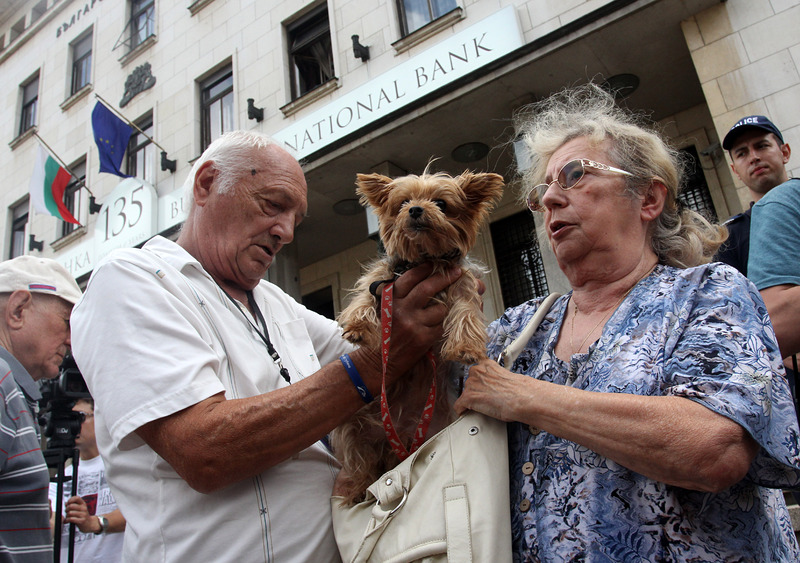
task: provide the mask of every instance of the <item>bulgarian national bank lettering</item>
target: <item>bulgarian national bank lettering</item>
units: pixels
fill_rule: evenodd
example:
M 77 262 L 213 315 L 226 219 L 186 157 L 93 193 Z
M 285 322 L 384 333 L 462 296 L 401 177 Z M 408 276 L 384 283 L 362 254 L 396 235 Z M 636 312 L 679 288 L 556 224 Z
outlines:
M 521 46 L 523 42 L 514 7 L 510 6 L 449 38 L 428 50 L 406 61 L 315 112 L 297 121 L 292 125 L 274 134 L 273 138 L 291 148 L 297 158 L 303 158 L 382 117 L 507 54 Z

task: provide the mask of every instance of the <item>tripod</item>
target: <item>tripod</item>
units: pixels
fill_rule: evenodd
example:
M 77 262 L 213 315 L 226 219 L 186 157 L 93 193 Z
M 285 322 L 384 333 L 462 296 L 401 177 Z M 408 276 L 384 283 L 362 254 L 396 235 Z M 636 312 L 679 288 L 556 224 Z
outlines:
M 77 495 L 78 473 L 80 454 L 77 448 L 60 447 L 46 450 L 44 454 L 48 467 L 55 467 L 57 471 L 57 485 L 54 534 L 54 563 L 60 563 L 62 534 L 61 532 L 62 524 L 63 490 L 65 475 L 66 461 L 72 457 L 73 463 L 73 472 L 71 480 L 71 496 Z M 75 524 L 70 522 L 68 538 L 68 563 L 73 563 L 75 531 Z

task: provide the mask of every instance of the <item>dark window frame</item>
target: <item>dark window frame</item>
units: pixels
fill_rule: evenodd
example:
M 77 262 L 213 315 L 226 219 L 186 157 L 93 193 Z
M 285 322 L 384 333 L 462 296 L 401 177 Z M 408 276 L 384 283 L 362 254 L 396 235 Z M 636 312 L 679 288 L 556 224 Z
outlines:
M 84 186 L 86 174 L 86 161 L 85 158 L 70 167 L 70 172 L 72 176 L 64 191 L 64 203 L 65 207 L 74 217 L 80 221 L 81 199 L 81 190 Z M 75 231 L 80 226 L 66 221 L 60 221 L 60 236 L 64 237 Z
M 127 174 L 148 182 L 154 184 L 156 169 L 155 150 L 155 146 L 149 137 L 134 129 L 128 143 L 126 151 L 126 168 Z M 141 130 L 152 138 L 153 120 L 152 113 L 137 121 L 136 124 Z
M 25 233 L 29 216 L 29 200 L 27 199 L 10 208 L 11 222 L 11 231 L 10 242 L 8 252 L 8 258 L 11 259 L 24 254 L 26 246 L 25 242 Z M 17 215 L 18 210 L 23 211 Z M 19 251 L 15 253 L 15 248 Z
M 131 0 L 130 5 L 131 9 L 130 26 L 130 49 L 133 50 L 155 34 L 155 0 Z
M 535 223 L 531 212 L 526 210 L 491 223 L 490 229 L 495 256 L 496 265 L 504 306 L 506 308 L 515 306 L 537 297 L 543 297 L 549 294 L 549 288 L 536 232 Z
M 457 0 L 415 0 L 415 3 L 423 3 L 427 4 L 427 19 L 412 28 L 409 22 L 409 11 L 407 6 L 408 0 L 397 0 L 397 6 L 401 28 L 401 33 L 403 37 L 407 36 L 428 24 L 451 12 L 459 7 Z
M 91 67 L 93 48 L 93 33 L 90 31 L 87 35 L 72 43 L 72 53 L 73 59 L 70 95 L 73 95 L 91 82 Z
M 202 151 L 206 148 L 217 138 L 213 136 L 211 114 L 215 110 L 214 105 L 219 103 L 219 113 L 220 133 L 224 133 L 233 129 L 233 123 L 227 124 L 231 129 L 227 129 L 224 120 L 226 104 L 233 105 L 233 67 L 229 65 L 216 72 L 200 83 L 201 93 L 201 135 Z
M 692 145 L 680 149 L 686 161 L 684 184 L 678 197 L 679 202 L 685 206 L 699 213 L 712 223 L 718 223 L 719 219 L 705 176 L 696 146 Z
M 20 115 L 20 121 L 19 134 L 20 136 L 36 125 L 37 118 L 39 85 L 39 74 L 37 74 L 21 86 L 22 104 Z
M 329 17 L 327 4 L 323 4 L 286 26 L 290 72 L 291 94 L 292 100 L 297 99 L 335 78 L 335 68 Z

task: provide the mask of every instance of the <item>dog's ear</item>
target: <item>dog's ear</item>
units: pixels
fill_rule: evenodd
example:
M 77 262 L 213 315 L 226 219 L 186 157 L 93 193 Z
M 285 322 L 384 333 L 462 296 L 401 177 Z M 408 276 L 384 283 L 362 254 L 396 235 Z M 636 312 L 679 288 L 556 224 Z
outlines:
M 476 206 L 493 204 L 501 198 L 505 184 L 502 176 L 494 173 L 474 173 L 466 171 L 456 179 L 470 203 Z
M 392 179 L 377 173 L 371 174 L 357 174 L 356 193 L 361 196 L 362 204 L 367 203 L 377 209 L 383 207 L 389 192 L 389 186 L 392 182 Z

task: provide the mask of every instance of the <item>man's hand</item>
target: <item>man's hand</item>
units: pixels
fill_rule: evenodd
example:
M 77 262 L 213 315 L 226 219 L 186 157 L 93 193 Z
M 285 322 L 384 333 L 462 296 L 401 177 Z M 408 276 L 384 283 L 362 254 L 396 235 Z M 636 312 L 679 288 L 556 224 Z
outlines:
M 444 273 L 432 275 L 433 267 L 431 263 L 425 263 L 402 274 L 394 283 L 390 361 L 387 374 L 387 384 L 408 371 L 422 356 L 443 338 L 443 322 L 448 312 L 446 306 L 434 297 L 461 276 L 462 272 L 460 268 L 454 268 Z
M 65 508 L 65 515 L 64 522 L 69 523 L 74 523 L 82 533 L 95 533 L 100 532 L 100 522 L 97 516 L 89 514 L 88 507 L 83 499 L 79 496 L 73 496 L 67 502 Z

